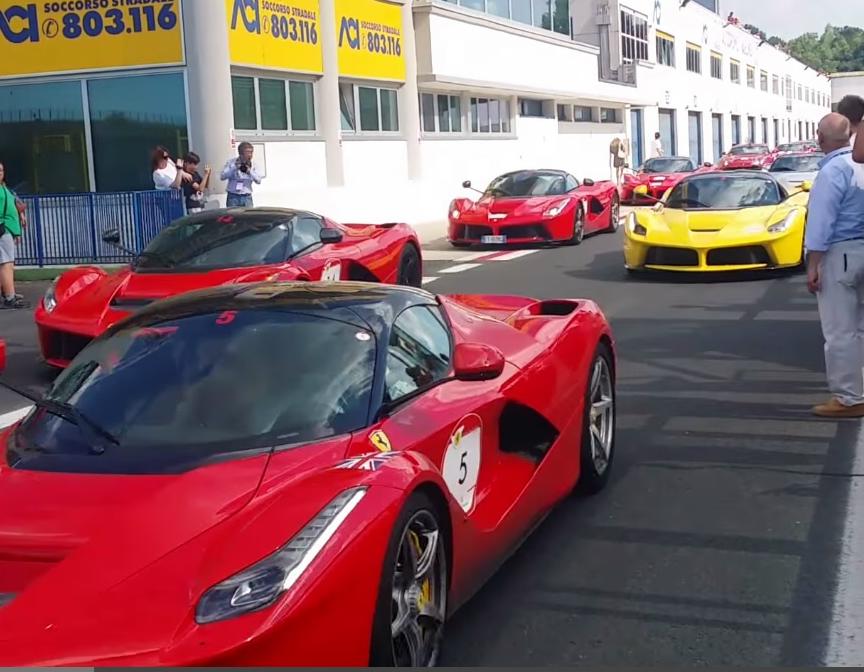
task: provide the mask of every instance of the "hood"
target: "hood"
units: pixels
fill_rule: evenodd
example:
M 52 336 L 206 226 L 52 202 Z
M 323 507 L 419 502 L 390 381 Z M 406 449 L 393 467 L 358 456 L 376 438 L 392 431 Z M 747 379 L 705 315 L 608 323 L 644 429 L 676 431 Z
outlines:
M 143 273 L 128 269 L 115 274 L 105 275 L 88 285 L 80 286 L 76 282 L 61 284 L 66 287 L 53 314 L 62 317 L 66 329 L 95 336 L 127 316 L 155 301 L 187 292 L 234 283 L 264 281 L 278 272 L 281 280 L 289 280 L 294 267 L 276 266 L 260 266 L 249 268 L 222 269 L 195 273 Z
M 722 163 L 724 166 L 740 168 L 745 168 L 755 166 L 760 166 L 768 159 L 768 155 L 759 154 L 757 155 L 731 155 L 723 158 Z
M 740 227 L 758 226 L 762 227 L 774 217 L 775 213 L 781 206 L 770 206 L 768 207 L 750 208 L 735 210 L 682 210 L 665 208 L 660 215 L 663 221 L 673 233 L 686 236 L 692 233 L 712 233 Z
M 525 198 L 497 198 L 485 197 L 480 199 L 468 213 L 489 218 L 494 220 L 496 215 L 505 215 L 509 217 L 535 216 L 540 215 L 556 203 L 569 197 L 566 195 L 554 196 L 533 197 Z

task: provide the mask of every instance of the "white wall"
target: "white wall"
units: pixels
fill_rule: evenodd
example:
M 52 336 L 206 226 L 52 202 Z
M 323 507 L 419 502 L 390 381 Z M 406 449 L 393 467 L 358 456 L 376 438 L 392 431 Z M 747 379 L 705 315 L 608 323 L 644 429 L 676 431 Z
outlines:
M 831 84 L 832 94 L 832 103 L 837 104 L 845 95 L 856 95 L 864 97 L 864 72 L 856 73 L 839 73 L 832 76 Z

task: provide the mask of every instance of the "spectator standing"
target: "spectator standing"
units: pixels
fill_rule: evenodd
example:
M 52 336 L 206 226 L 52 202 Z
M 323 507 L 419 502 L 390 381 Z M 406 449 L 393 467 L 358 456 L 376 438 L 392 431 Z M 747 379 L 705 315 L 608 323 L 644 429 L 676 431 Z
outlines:
M 166 148 L 162 146 L 157 146 L 152 153 L 151 163 L 154 185 L 157 190 L 161 190 L 180 189 L 183 182 L 192 182 L 192 176 L 183 169 L 183 163 L 180 159 L 175 162 L 171 159 L 170 154 Z
M 626 150 L 625 141 L 618 137 L 614 137 L 610 144 L 609 150 L 610 152 L 610 160 L 613 170 L 613 174 L 617 184 L 620 186 L 623 170 L 626 160 Z
M 211 170 L 210 166 L 204 166 L 204 177 L 198 171 L 201 161 L 199 156 L 195 152 L 190 152 L 184 158 L 183 163 L 185 171 L 189 173 L 192 177 L 191 181 L 184 182 L 182 188 L 185 199 L 187 213 L 199 212 L 203 210 L 204 202 L 204 194 L 208 187 L 211 174 Z
M 864 184 L 859 183 L 857 170 L 849 144 L 850 124 L 847 118 L 838 113 L 831 113 L 820 122 L 817 133 L 820 146 L 825 154 L 810 194 L 805 242 L 808 253 L 807 264 L 808 289 L 817 296 L 820 320 L 825 341 L 825 356 L 828 385 L 832 398 L 827 402 L 811 409 L 816 416 L 836 418 L 864 418 L 864 376 L 862 372 L 862 346 L 864 342 Z
M 26 225 L 25 206 L 13 191 L 6 186 L 5 177 L 5 166 L 0 163 L 0 309 L 22 309 L 29 308 L 30 304 L 24 300 L 23 296 L 15 292 L 14 277 L 14 267 L 16 247 Z
M 854 145 L 858 133 L 862 126 L 862 120 L 864 120 L 864 98 L 856 95 L 848 95 L 842 98 L 837 107 L 837 112 L 845 117 L 849 120 L 851 127 L 851 137 L 850 144 Z
M 663 145 L 661 136 L 660 132 L 655 132 L 654 139 L 652 146 L 652 158 L 658 158 L 664 155 Z
M 238 156 L 225 164 L 220 176 L 223 181 L 227 181 L 227 196 L 226 203 L 227 207 L 253 207 L 252 184 L 261 184 L 262 178 L 257 172 L 253 164 L 254 147 L 249 142 L 241 142 L 238 148 Z

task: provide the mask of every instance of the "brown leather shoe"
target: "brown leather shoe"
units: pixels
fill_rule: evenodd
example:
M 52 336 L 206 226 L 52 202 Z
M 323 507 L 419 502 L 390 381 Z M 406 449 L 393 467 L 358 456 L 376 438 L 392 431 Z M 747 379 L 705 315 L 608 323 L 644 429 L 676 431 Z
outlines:
M 826 403 L 818 405 L 812 408 L 812 413 L 817 416 L 829 418 L 860 418 L 864 417 L 864 403 L 851 406 L 847 406 L 843 404 L 835 398 L 833 398 Z

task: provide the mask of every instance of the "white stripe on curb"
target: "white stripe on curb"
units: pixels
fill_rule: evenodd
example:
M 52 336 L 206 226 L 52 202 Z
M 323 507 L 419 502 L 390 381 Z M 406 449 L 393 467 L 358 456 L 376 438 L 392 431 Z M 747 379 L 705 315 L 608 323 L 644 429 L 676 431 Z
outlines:
M 424 250 L 422 254 L 424 261 L 461 261 L 465 262 L 472 261 L 481 257 L 487 256 L 490 252 L 467 252 L 451 250 Z
M 509 252 L 490 257 L 489 257 L 488 261 L 508 261 L 517 259 L 534 254 L 539 250 L 518 250 L 516 251 Z
M 440 270 L 439 273 L 453 274 L 462 272 L 476 268 L 478 268 L 483 265 L 481 264 L 464 263 L 453 266 Z
M 0 414 L 0 430 L 15 423 L 27 415 L 33 406 L 23 408 L 2 414 Z
M 829 643 L 824 665 L 828 667 L 860 667 L 864 661 L 864 482 L 861 478 L 852 476 L 850 486 L 845 517 L 843 537 L 831 624 Z M 864 425 L 859 426 L 851 474 L 860 474 L 864 468 Z
M 435 281 L 439 279 L 438 276 L 430 276 L 426 277 L 423 277 L 422 282 L 423 285 L 425 285 Z

